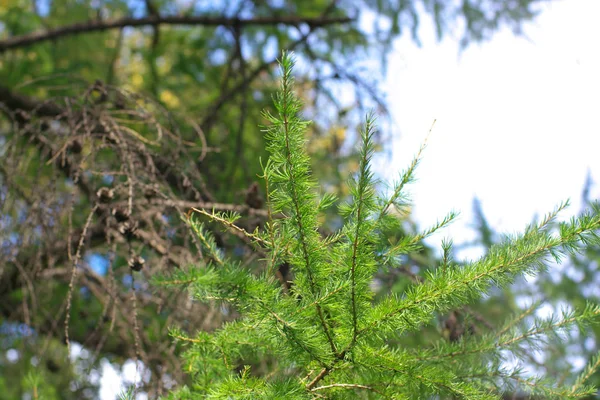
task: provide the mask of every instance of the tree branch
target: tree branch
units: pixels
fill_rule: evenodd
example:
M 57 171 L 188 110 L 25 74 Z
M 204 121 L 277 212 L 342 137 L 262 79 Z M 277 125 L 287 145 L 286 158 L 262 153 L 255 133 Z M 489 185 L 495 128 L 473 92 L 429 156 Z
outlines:
M 276 65 L 278 61 L 278 57 L 271 60 L 263 62 L 248 74 L 236 85 L 228 91 L 224 91 L 207 112 L 205 117 L 200 124 L 202 131 L 206 132 L 210 129 L 217 119 L 218 113 L 222 107 L 236 95 L 242 92 L 264 71 L 273 65 Z M 304 34 L 298 39 L 289 45 L 286 49 L 289 51 L 294 49 L 301 44 L 305 43 L 312 32 L 311 30 Z
M 57 117 L 65 112 L 62 108 L 51 102 L 40 102 L 23 95 L 14 92 L 7 87 L 0 85 L 0 103 L 3 103 L 8 110 L 14 111 L 31 112 L 40 117 Z
M 335 24 L 347 23 L 353 20 L 348 17 L 318 17 L 314 18 L 297 16 L 279 16 L 248 18 L 231 18 L 207 16 L 187 16 L 183 15 L 167 16 L 153 15 L 141 18 L 135 18 L 127 17 L 108 21 L 92 20 L 45 31 L 11 37 L 0 42 L 0 54 L 11 49 L 19 48 L 71 35 L 75 35 L 92 32 L 100 32 L 117 28 L 168 25 L 192 25 L 215 26 L 232 26 L 255 25 L 261 26 L 281 24 L 292 26 L 307 25 L 312 28 Z
M 20 122 L 28 120 L 31 116 L 44 117 L 50 117 L 57 120 L 61 120 L 68 117 L 67 111 L 59 105 L 50 100 L 44 101 L 39 100 L 17 93 L 6 87 L 0 84 L 0 111 L 4 110 L 15 115 Z M 171 161 L 166 157 L 159 154 L 153 154 L 151 158 L 158 171 L 163 175 L 166 182 L 173 187 L 188 187 L 184 182 L 189 182 L 189 178 L 181 171 L 173 170 Z M 189 200 L 199 201 L 193 190 L 189 192 Z M 211 201 L 213 200 L 209 193 L 202 193 L 207 200 Z M 60 165 L 66 172 L 68 168 L 63 165 Z M 101 125 L 98 129 L 104 129 Z M 53 149 L 52 154 L 55 154 Z

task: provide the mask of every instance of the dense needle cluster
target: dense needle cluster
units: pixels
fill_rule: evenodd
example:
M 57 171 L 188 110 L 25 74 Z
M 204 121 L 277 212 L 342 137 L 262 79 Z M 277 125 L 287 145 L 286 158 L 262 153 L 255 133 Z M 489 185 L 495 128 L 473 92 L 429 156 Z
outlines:
M 397 345 L 397 338 L 423 328 L 442 314 L 465 305 L 496 286 L 505 287 L 519 275 L 543 272 L 547 263 L 590 244 L 599 244 L 600 213 L 598 208 L 569 222 L 557 223 L 554 219 L 565 203 L 521 234 L 507 238 L 477 261 L 459 265 L 451 261 L 451 242 L 444 242 L 442 262 L 409 285 L 402 295 L 387 294 L 375 296 L 373 283 L 378 270 L 401 268 L 402 256 L 419 248 L 420 241 L 456 218 L 453 212 L 425 232 L 390 240 L 389 233 L 400 228 L 399 213 L 393 211 L 406 206 L 405 185 L 411 180 L 421 152 L 401 175 L 389 196 L 378 196 L 370 166 L 375 128 L 373 115 L 367 115 L 361 137 L 359 172 L 349 181 L 351 200 L 337 207 L 345 225 L 333 235 L 324 238 L 319 231 L 319 214 L 337 201 L 330 195 L 319 196 L 310 168 L 310 159 L 306 152 L 304 132 L 308 123 L 299 117 L 301 105 L 293 90 L 293 56 L 284 53 L 281 59 L 281 88 L 275 100 L 275 113 L 264 113 L 269 123 L 265 130 L 270 157 L 263 166 L 269 218 L 263 231 L 246 232 L 235 225 L 239 215 L 196 210 L 188 218 L 205 255 L 203 263 L 155 281 L 162 285 L 186 285 L 195 300 L 221 305 L 223 310 L 234 310 L 240 316 L 212 333 L 197 332 L 194 337 L 175 329 L 171 335 L 189 347 L 184 358 L 193 383 L 168 395 L 169 399 L 399 399 L 501 399 L 504 393 L 527 392 L 547 398 L 582 398 L 595 392 L 584 383 L 599 365 L 597 356 L 578 378 L 561 384 L 533 376 L 505 361 L 553 335 L 598 319 L 600 307 L 593 305 L 546 320 L 535 319 L 528 326 L 521 323 L 533 312 L 530 308 L 494 331 L 410 348 Z M 257 274 L 224 255 L 200 220 L 212 220 L 252 240 L 266 267 Z M 286 291 L 275 273 L 284 262 L 292 267 L 293 283 Z

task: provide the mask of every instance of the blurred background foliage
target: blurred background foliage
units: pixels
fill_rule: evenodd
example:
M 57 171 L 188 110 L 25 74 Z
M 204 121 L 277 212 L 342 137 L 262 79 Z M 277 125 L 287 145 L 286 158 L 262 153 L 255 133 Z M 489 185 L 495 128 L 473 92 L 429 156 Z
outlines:
M 235 310 L 193 303 L 185 293 L 148 286 L 149 277 L 197 262 L 202 256 L 182 218 L 191 206 L 242 212 L 241 225 L 249 230 L 261 225 L 265 214 L 259 159 L 265 160 L 262 110 L 269 108 L 277 83 L 276 60 L 282 49 L 293 50 L 298 57 L 298 90 L 305 103 L 305 117 L 312 119 L 307 145 L 314 160 L 314 170 L 324 192 L 334 192 L 342 199 L 348 194 L 343 179 L 358 168 L 354 150 L 357 127 L 367 109 L 375 109 L 380 116 L 379 150 L 385 151 L 391 130 L 384 90 L 386 59 L 396 38 L 409 34 L 417 44 L 420 21 L 432 18 L 438 39 L 450 34 L 462 47 L 488 39 L 506 25 L 518 34 L 522 25 L 535 17 L 540 1 L 344 0 L 233 0 L 229 1 L 153 0 L 0 0 L 0 239 L 1 243 L 0 286 L 0 398 L 98 398 L 99 377 L 106 362 L 119 369 L 129 360 L 142 361 L 140 391 L 153 398 L 186 379 L 178 354 L 180 350 L 167 335 L 170 325 L 192 332 L 199 329 L 211 330 L 235 315 Z M 418 334 L 397 337 L 402 343 L 426 345 L 438 340 L 458 340 L 465 334 L 478 334 L 499 325 L 508 314 L 523 308 L 524 299 L 578 306 L 596 286 L 598 249 L 593 249 L 572 259 L 570 265 L 530 283 L 518 282 L 510 292 L 493 293 L 471 307 L 442 316 Z M 375 290 L 401 292 L 439 262 L 440 251 L 424 245 L 403 261 L 403 268 L 381 270 Z M 214 227 L 218 245 L 244 262 L 252 272 L 262 268 L 259 258 L 245 239 Z M 596 344 L 575 331 L 562 348 L 551 350 L 587 358 Z M 481 240 L 464 246 L 490 245 L 500 239 L 478 211 L 476 224 Z M 565 368 L 553 368 L 552 352 L 544 352 L 542 360 L 532 357 L 532 364 L 548 375 Z M 405 232 L 390 232 L 391 241 L 417 230 L 407 207 Z M 284 264 L 277 272 L 284 288 L 293 275 Z M 324 231 L 336 230 L 340 222 L 328 214 Z

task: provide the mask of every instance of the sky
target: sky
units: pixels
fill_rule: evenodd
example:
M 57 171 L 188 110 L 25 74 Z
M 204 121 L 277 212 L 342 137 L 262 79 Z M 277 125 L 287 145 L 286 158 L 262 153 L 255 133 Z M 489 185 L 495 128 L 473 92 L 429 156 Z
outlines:
M 454 237 L 456 244 L 473 237 L 474 232 L 467 227 L 472 221 L 472 199 L 477 195 L 491 225 L 506 233 L 521 231 L 534 217 L 550 211 L 562 201 L 570 198 L 573 206 L 562 216 L 566 218 L 580 211 L 580 198 L 588 169 L 594 181 L 600 182 L 600 25 L 596 22 L 600 11 L 600 0 L 551 1 L 534 22 L 525 25 L 524 36 L 515 37 L 509 29 L 497 33 L 492 40 L 459 52 L 457 39 L 450 37 L 439 43 L 435 39 L 433 26 L 423 21 L 421 35 L 422 47 L 417 47 L 408 36 L 396 41 L 389 63 L 385 87 L 397 135 L 392 142 L 392 163 L 381 159 L 379 174 L 390 180 L 397 177 L 397 173 L 408 165 L 424 140 L 434 119 L 436 123 L 416 175 L 419 180 L 409 188 L 414 202 L 413 215 L 422 227 L 430 225 L 453 209 L 461 212 L 461 217 L 455 224 L 430 240 L 431 244 L 438 245 L 443 237 Z M 113 400 L 122 388 L 119 383 L 123 377 L 131 383 L 135 378 L 135 366 L 132 361 L 124 367 L 123 376 L 107 365 L 103 368 L 101 396 L 102 400 Z M 600 188 L 594 187 L 591 193 L 600 199 Z
M 526 24 L 523 36 L 517 37 L 508 29 L 498 32 L 491 41 L 473 45 L 460 53 L 456 38 L 449 37 L 440 43 L 435 40 L 433 26 L 425 22 L 421 33 L 422 47 L 417 47 L 408 36 L 396 41 L 390 61 L 385 87 L 389 88 L 387 97 L 394 123 L 399 133 L 393 140 L 392 165 L 381 172 L 387 180 L 397 177 L 396 172 L 406 167 L 426 136 L 434 118 L 436 122 L 416 176 L 418 180 L 410 189 L 414 204 L 413 215 L 421 226 L 429 226 L 452 209 L 462 212 L 460 219 L 448 229 L 432 238 L 429 243 L 439 244 L 443 237 L 472 238 L 475 233 L 468 227 L 472 220 L 472 200 L 477 196 L 491 225 L 506 234 L 522 230 L 536 214 L 543 215 L 570 197 L 572 205 L 562 217 L 568 217 L 580 212 L 582 191 L 588 169 L 593 181 L 600 181 L 600 25 L 596 22 L 600 11 L 600 0 L 571 0 L 549 2 L 535 21 Z M 591 194 L 600 195 L 599 187 L 593 186 Z

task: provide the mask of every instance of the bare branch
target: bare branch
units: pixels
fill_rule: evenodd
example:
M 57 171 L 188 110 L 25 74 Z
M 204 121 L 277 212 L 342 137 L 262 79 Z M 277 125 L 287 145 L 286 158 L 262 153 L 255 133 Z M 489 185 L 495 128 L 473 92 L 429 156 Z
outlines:
M 227 91 L 222 93 L 220 97 L 216 100 L 207 113 L 201 124 L 202 131 L 208 131 L 216 121 L 221 108 L 236 95 L 243 92 L 261 73 L 270 67 L 277 64 L 278 58 L 271 59 L 273 60 L 263 62 L 242 79 L 239 83 Z M 304 43 L 305 43 L 312 32 L 312 30 L 302 36 L 287 47 L 287 50 L 292 50 Z
M 37 32 L 11 37 L 0 42 L 0 54 L 11 49 L 24 47 L 43 42 L 67 36 L 93 32 L 100 32 L 116 28 L 168 25 L 192 25 L 215 26 L 231 26 L 256 25 L 260 26 L 281 24 L 291 26 L 307 25 L 312 28 L 335 24 L 347 23 L 353 20 L 347 17 L 318 17 L 314 18 L 297 16 L 279 16 L 248 18 L 229 18 L 209 16 L 188 16 L 184 15 L 166 16 L 151 15 L 143 18 L 134 18 L 128 17 L 117 19 L 111 21 L 93 20 L 66 26 L 41 32 Z

